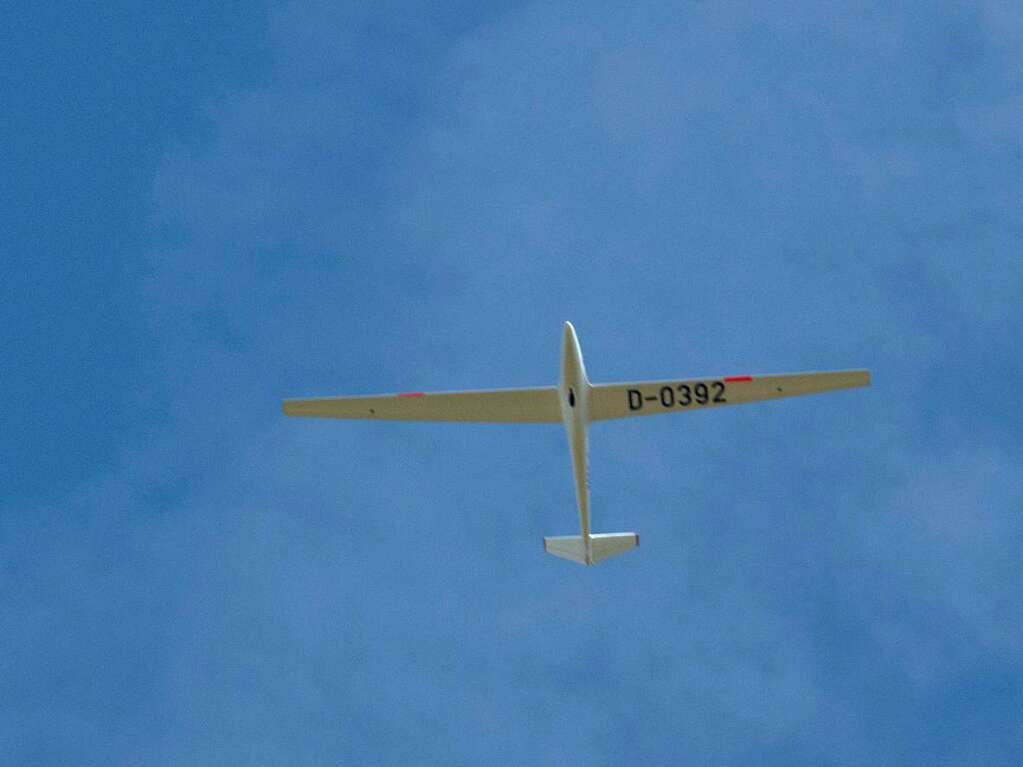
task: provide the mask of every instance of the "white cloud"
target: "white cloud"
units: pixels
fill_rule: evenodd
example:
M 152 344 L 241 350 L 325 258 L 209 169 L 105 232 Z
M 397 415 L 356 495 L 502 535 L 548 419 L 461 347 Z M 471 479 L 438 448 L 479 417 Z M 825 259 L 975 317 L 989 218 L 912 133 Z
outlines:
M 992 321 L 989 288 L 1019 282 L 1007 251 L 989 253 L 986 280 L 920 246 L 947 222 L 969 244 L 978 231 L 946 214 L 960 203 L 954 185 L 934 194 L 935 170 L 970 161 L 959 143 L 927 131 L 928 109 L 899 99 L 928 78 L 911 70 L 887 90 L 870 86 L 899 63 L 918 63 L 907 18 L 785 21 L 784 12 L 688 5 L 666 24 L 663 11 L 595 11 L 533 5 L 451 39 L 322 5 L 275 10 L 271 38 L 279 78 L 258 90 L 225 96 L 209 111 L 215 135 L 208 146 L 171 153 L 156 182 L 156 202 L 173 244 L 152 248 L 147 291 L 157 389 L 169 404 L 163 431 L 127 447 L 123 466 L 56 510 L 6 511 L 4 552 L 20 575 L 9 596 L 22 648 L 39 641 L 67 667 L 96 667 L 97 678 L 76 681 L 62 718 L 125 732 L 139 722 L 95 699 L 129 690 L 142 700 L 136 717 L 168 717 L 185 735 L 163 737 L 163 753 L 184 761 L 291 757 L 438 761 L 615 753 L 623 729 L 654 763 L 669 752 L 707 761 L 743 761 L 756 750 L 878 758 L 900 735 L 877 737 L 865 723 L 891 688 L 939 689 L 985 654 L 1005 664 L 1019 650 L 1017 581 L 1012 575 L 1019 446 L 998 444 L 973 407 L 945 410 L 949 395 L 973 402 L 958 382 L 930 376 L 961 364 L 943 317 L 955 316 L 968 340 L 1013 317 L 1007 303 Z M 281 395 L 537 383 L 555 379 L 559 321 L 577 320 L 595 377 L 654 376 L 737 367 L 876 366 L 872 390 L 708 418 L 594 431 L 595 515 L 655 532 L 630 559 L 585 572 L 541 556 L 538 536 L 568 531 L 576 523 L 562 434 L 556 431 L 282 421 Z M 977 433 L 969 450 L 922 450 L 941 436 L 928 417 Z M 15 686 L 54 676 L 26 651 Z M 966 173 L 984 205 L 999 192 Z M 46 709 L 38 703 L 30 728 L 39 738 Z M 359 81 L 376 66 L 385 77 Z

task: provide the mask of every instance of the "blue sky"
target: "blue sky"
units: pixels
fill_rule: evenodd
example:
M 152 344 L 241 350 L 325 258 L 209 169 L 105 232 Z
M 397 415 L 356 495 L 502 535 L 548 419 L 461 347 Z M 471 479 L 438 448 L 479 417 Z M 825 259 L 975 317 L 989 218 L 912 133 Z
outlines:
M 432 763 L 1015 764 L 1023 744 L 1022 426 L 1013 385 L 1021 380 L 1023 137 L 1023 17 L 1014 2 L 906 3 L 895 9 L 791 3 L 448 4 L 290 2 L 285 4 L 15 11 L 0 33 L 2 106 L 0 474 L 0 761 L 15 764 Z M 544 556 L 540 537 L 574 532 L 577 522 L 565 439 L 560 427 L 284 421 L 283 396 L 551 384 L 556 378 L 562 321 L 575 323 L 593 381 L 869 366 L 873 388 L 671 418 L 600 424 L 590 433 L 594 527 L 640 531 L 643 548 L 593 569 Z

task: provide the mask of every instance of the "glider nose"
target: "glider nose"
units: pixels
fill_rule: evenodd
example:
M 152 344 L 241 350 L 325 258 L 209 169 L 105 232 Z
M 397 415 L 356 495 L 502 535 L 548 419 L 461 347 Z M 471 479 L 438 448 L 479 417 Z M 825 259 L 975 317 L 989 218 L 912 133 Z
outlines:
M 565 321 L 562 350 L 562 382 L 564 391 L 573 386 L 578 390 L 579 386 L 587 385 L 587 380 L 580 347 L 572 322 Z

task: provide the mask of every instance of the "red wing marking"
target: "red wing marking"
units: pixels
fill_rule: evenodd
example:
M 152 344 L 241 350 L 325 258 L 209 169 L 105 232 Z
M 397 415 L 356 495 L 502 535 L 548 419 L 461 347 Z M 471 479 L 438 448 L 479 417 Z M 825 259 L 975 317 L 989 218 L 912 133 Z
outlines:
M 723 378 L 724 382 L 752 382 L 753 378 L 749 375 L 744 375 L 742 376 L 732 376 Z
M 397 398 L 421 398 L 427 396 L 422 392 L 405 392 L 397 394 Z

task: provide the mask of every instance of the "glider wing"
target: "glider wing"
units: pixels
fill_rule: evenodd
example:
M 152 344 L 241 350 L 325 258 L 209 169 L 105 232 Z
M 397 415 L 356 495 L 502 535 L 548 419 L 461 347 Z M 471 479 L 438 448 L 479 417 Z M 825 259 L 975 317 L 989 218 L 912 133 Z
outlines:
M 591 421 L 677 412 L 796 396 L 870 385 L 870 373 L 866 369 L 849 371 L 817 372 L 759 376 L 739 375 L 682 380 L 652 381 L 614 384 L 592 385 L 589 396 Z
M 283 407 L 285 415 L 329 418 L 424 421 L 505 422 L 537 423 L 562 422 L 557 387 L 526 388 L 441 392 L 409 392 L 386 395 L 334 397 L 284 400 Z

